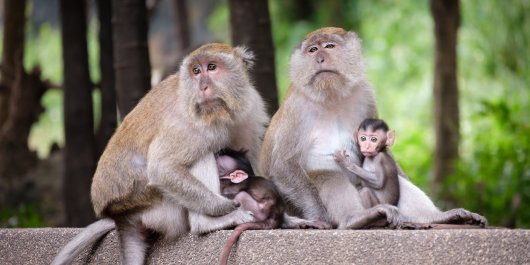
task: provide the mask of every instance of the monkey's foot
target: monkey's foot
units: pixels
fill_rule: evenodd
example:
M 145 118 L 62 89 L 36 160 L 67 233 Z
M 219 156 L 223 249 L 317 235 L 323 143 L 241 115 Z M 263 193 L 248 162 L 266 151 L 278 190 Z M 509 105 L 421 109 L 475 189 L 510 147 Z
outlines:
M 403 222 L 397 226 L 396 225 L 396 229 L 409 230 L 424 230 L 431 229 L 433 226 L 429 224 L 421 223 Z
M 448 215 L 446 222 L 442 222 L 444 223 L 451 224 L 464 224 L 477 225 L 481 227 L 485 227 L 487 225 L 487 221 L 486 218 L 480 215 L 466 210 L 462 208 L 456 208 L 458 209 L 453 209 L 446 212 L 444 213 Z
M 317 220 L 308 220 L 285 214 L 284 217 L 284 221 L 282 225 L 282 228 L 287 229 L 331 229 L 332 227 L 328 222 Z

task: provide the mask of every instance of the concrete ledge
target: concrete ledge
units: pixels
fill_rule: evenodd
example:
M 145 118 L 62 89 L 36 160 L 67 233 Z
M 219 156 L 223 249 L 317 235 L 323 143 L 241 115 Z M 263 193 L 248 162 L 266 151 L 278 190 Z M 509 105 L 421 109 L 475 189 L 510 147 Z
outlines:
M 282 230 L 248 231 L 243 234 L 233 251 L 228 264 L 451 264 L 530 264 L 530 230 L 489 229 L 411 230 L 358 230 L 354 231 L 332 230 L 323 231 L 313 230 Z M 43 228 L 41 229 L 0 229 L 0 264 L 49 264 L 58 250 L 81 230 L 76 228 Z M 232 231 L 220 231 L 203 236 L 187 236 L 175 242 L 155 244 L 150 253 L 148 264 L 217 264 L 221 248 Z M 103 239 L 100 245 L 86 251 L 76 260 L 76 264 L 119 264 L 119 254 L 117 236 L 113 231 Z

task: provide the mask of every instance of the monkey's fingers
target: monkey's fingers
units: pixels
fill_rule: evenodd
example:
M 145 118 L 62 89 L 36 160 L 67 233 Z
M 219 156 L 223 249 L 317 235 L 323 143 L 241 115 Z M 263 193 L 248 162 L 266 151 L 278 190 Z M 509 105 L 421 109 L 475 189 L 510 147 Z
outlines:
M 232 200 L 227 199 L 223 197 L 222 196 L 222 200 L 221 200 L 217 203 L 218 204 L 213 206 L 212 212 L 211 216 L 223 216 L 230 213 L 234 211 L 240 207 L 240 203 Z

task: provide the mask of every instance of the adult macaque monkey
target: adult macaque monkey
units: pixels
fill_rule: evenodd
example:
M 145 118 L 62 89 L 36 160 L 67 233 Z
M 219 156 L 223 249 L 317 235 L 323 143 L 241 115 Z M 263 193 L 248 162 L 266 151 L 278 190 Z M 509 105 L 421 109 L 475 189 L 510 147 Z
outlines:
M 404 221 L 425 223 L 464 222 L 484 224 L 485 220 L 482 216 L 460 209 L 443 212 L 439 211 L 425 194 L 401 175 L 399 179 L 400 199 L 397 206 L 382 204 L 366 209 L 362 205 L 359 193 L 348 177 L 349 173 L 342 169 L 334 160 L 334 154 L 336 150 L 346 149 L 357 155 L 353 157 L 355 164 L 360 165 L 358 148 L 351 141 L 351 132 L 356 131 L 361 121 L 367 118 L 376 118 L 377 114 L 373 90 L 367 80 L 365 73 L 360 40 L 354 32 L 348 32 L 343 29 L 328 27 L 309 33 L 293 53 L 290 60 L 290 77 L 292 81 L 284 103 L 273 117 L 265 136 L 261 152 L 260 173 L 266 176 L 271 176 L 288 203 L 303 219 L 329 221 L 334 227 L 353 229 L 385 224 L 391 227 L 400 227 Z
M 364 157 L 361 167 L 354 163 L 355 160 L 350 159 L 356 154 L 350 154 L 345 150 L 341 150 L 335 153 L 335 160 L 344 168 L 358 176 L 361 181 L 361 188 L 359 191 L 363 206 L 366 208 L 372 207 L 378 204 L 386 204 L 397 205 L 399 198 L 399 184 L 397 164 L 391 155 L 387 152 L 387 148 L 393 145 L 395 138 L 395 132 L 389 130 L 388 126 L 383 120 L 377 119 L 365 119 L 360 125 L 358 131 L 354 133 L 354 137 L 360 152 Z
M 141 264 L 145 262 L 148 235 L 152 230 L 169 240 L 188 233 L 204 233 L 256 220 L 251 212 L 238 208 L 239 203 L 221 196 L 218 172 L 214 154 L 223 148 L 246 149 L 251 163 L 257 163 L 260 143 L 268 119 L 262 99 L 250 81 L 248 71 L 253 61 L 253 54 L 242 47 L 234 47 L 224 44 L 207 44 L 197 49 L 185 58 L 178 73 L 168 78 L 152 89 L 126 117 L 110 141 L 100 160 L 93 180 L 91 194 L 96 215 L 102 219 L 90 225 L 77 236 L 58 255 L 52 264 L 68 264 L 85 248 L 116 227 L 119 235 L 122 264 Z

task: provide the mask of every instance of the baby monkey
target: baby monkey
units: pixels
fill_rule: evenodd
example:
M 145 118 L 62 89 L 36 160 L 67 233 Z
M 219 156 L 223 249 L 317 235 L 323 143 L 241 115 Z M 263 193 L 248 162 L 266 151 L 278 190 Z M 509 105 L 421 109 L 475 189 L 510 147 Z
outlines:
M 387 152 L 387 148 L 394 144 L 395 135 L 395 131 L 390 131 L 387 125 L 383 120 L 377 119 L 365 119 L 360 125 L 354 137 L 361 153 L 365 157 L 361 167 L 354 163 L 349 154 L 344 149 L 335 153 L 335 159 L 342 167 L 355 174 L 360 178 L 361 182 L 360 196 L 364 207 L 369 208 L 379 204 L 386 204 L 397 205 L 400 196 L 399 191 L 398 169 L 395 161 L 391 155 Z
M 270 229 L 279 228 L 283 221 L 283 215 L 285 207 L 282 199 L 274 183 L 262 177 L 255 176 L 249 160 L 245 156 L 246 151 L 238 151 L 230 149 L 223 149 L 217 154 L 216 159 L 220 181 L 221 194 L 226 197 L 232 199 L 240 204 L 240 208 L 253 213 L 256 221 L 254 222 L 241 224 L 236 227 L 224 247 L 221 255 L 220 264 L 227 264 L 231 248 L 235 243 L 241 234 L 246 230 Z

